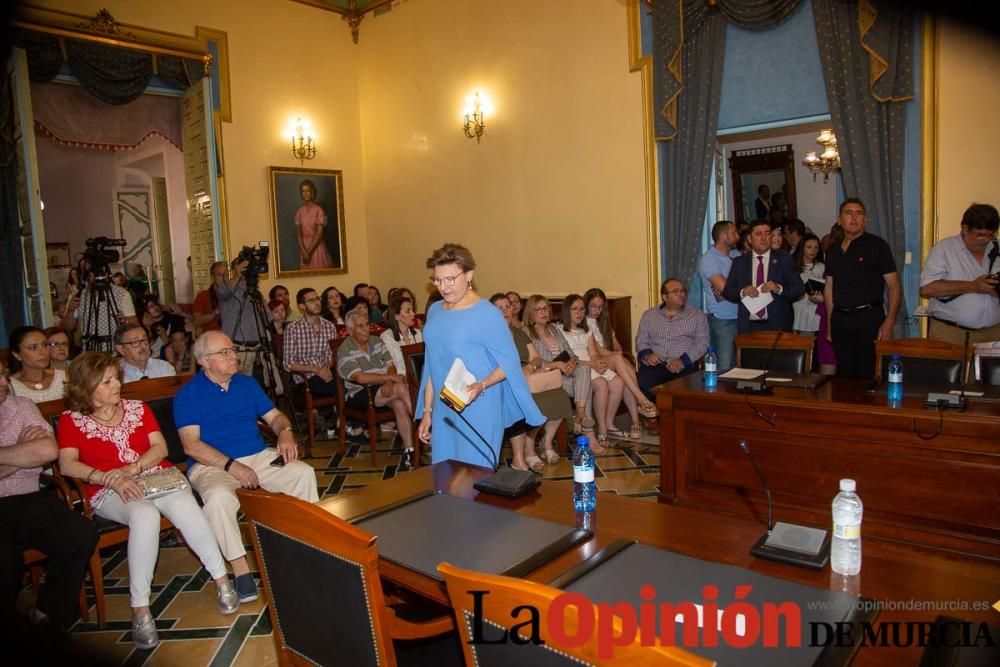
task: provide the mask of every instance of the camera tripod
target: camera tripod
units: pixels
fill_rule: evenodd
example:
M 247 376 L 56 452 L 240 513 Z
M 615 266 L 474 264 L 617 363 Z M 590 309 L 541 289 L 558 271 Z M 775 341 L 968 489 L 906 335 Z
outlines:
M 119 324 L 119 310 L 112 285 L 106 275 L 94 275 L 92 283 L 88 286 L 82 283 L 78 293 L 83 307 L 81 319 L 82 343 L 84 351 L 98 350 L 114 354 L 113 335 Z
M 229 334 L 231 339 L 235 341 L 249 338 L 251 333 L 242 331 L 243 316 L 245 309 L 249 307 L 253 316 L 253 332 L 256 336 L 259 347 L 254 356 L 251 374 L 274 400 L 284 391 L 272 331 L 269 325 L 263 298 L 255 282 L 246 281 L 246 292 L 240 302 L 240 306 L 232 330 Z

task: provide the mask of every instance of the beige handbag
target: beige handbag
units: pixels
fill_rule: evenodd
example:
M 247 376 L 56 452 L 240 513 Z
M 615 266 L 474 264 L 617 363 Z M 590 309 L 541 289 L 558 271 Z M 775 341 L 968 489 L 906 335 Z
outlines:
M 531 393 L 536 394 L 562 387 L 561 373 L 558 369 L 539 370 L 527 375 L 526 378 Z

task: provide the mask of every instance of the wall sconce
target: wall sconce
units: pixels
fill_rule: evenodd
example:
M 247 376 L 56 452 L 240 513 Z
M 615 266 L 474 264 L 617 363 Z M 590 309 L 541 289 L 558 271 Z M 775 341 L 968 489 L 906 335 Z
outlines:
M 471 102 L 471 108 L 467 108 L 464 117 L 464 133 L 469 138 L 475 138 L 478 145 L 485 129 L 485 120 L 479 93 L 477 90 Z
M 291 146 L 293 158 L 300 160 L 300 164 L 304 164 L 304 160 L 314 158 L 316 154 L 316 147 L 314 138 L 311 136 L 306 136 L 301 117 L 296 122 L 296 126 L 291 138 Z

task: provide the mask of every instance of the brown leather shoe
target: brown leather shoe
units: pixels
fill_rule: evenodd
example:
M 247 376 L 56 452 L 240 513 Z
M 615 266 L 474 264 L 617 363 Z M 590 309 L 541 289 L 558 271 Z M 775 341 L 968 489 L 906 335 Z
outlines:
M 658 436 L 659 432 L 658 421 L 654 419 L 650 419 L 643 417 L 642 419 L 643 425 L 646 429 L 651 435 Z

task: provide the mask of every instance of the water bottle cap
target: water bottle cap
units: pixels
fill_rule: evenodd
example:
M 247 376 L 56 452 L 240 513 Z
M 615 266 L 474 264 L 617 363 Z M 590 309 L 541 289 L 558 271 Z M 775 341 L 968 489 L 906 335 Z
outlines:
M 589 447 L 589 437 L 581 435 L 576 438 L 577 445 L 582 446 Z
M 840 483 L 840 491 L 851 493 L 854 493 L 856 490 L 856 484 L 855 480 L 851 479 L 841 479 L 839 485 Z
M 706 354 L 708 353 L 712 353 L 713 351 L 713 350 L 712 346 L 708 346 Z
M 894 361 L 899 361 L 900 359 L 900 354 L 898 353 L 892 353 L 891 359 Z

